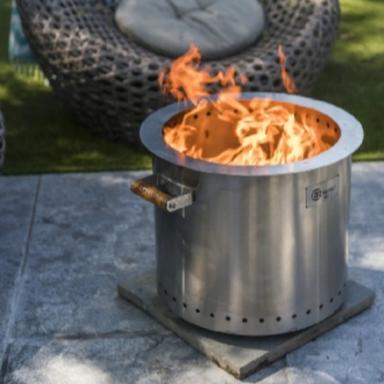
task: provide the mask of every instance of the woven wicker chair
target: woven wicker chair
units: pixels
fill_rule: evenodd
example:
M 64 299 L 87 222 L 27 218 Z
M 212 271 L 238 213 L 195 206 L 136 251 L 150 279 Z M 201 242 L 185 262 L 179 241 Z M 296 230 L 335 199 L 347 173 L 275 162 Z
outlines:
M 157 82 L 158 70 L 169 63 L 169 59 L 157 55 L 136 44 L 120 32 L 115 26 L 113 9 L 101 0 L 17 0 L 25 32 L 44 72 L 55 92 L 76 114 L 82 123 L 112 139 L 121 139 L 131 142 L 137 141 L 139 125 L 147 114 L 168 102 L 168 98 L 160 94 Z M 308 92 L 321 72 L 335 38 L 339 21 L 339 0 L 263 0 L 268 25 L 261 39 L 238 56 L 211 62 L 213 69 L 222 69 L 232 65 L 247 75 L 249 82 L 245 87 L 245 91 L 283 91 L 276 49 L 278 44 L 282 44 L 288 57 L 288 69 L 302 94 Z
M 0 110 L 0 167 L 3 165 L 5 152 L 5 126 L 2 114 Z

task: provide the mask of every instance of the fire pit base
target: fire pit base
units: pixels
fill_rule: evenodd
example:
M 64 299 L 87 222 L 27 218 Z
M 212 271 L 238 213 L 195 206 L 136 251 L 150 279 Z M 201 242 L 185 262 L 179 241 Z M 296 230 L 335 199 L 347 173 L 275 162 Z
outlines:
M 248 337 L 228 335 L 208 331 L 188 323 L 176 317 L 158 298 L 156 290 L 156 275 L 155 270 L 138 275 L 127 282 L 118 286 L 118 292 L 121 297 L 132 303 L 153 317 L 164 326 L 202 353 L 208 358 L 237 378 L 242 379 L 281 358 L 288 353 L 296 349 L 370 307 L 374 301 L 374 291 L 353 281 L 348 281 L 346 289 L 346 298 L 344 306 L 330 317 L 315 325 L 304 330 L 289 334 L 267 337 Z

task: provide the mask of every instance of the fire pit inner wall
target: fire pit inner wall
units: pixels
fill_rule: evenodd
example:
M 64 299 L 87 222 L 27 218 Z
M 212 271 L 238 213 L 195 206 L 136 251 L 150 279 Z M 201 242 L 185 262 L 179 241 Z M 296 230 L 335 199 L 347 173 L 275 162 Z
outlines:
M 220 117 L 220 112 L 210 104 L 203 107 L 193 108 L 176 115 L 167 122 L 163 131 L 164 139 L 168 146 L 179 152 L 176 144 L 188 142 L 187 147 L 194 147 L 194 151 L 188 150 L 185 154 L 194 158 L 219 163 L 226 163 L 216 159 L 229 151 L 232 155 L 241 148 L 239 133 L 236 133 L 236 125 L 241 121 L 241 112 L 235 109 L 231 111 L 232 119 Z M 243 99 L 238 103 L 251 113 L 248 117 L 252 117 L 252 110 L 258 111 L 262 109 L 263 113 L 256 113 L 263 116 L 263 120 L 256 122 L 260 128 L 266 126 L 273 128 L 273 124 L 280 124 L 281 114 L 292 116 L 299 126 L 302 135 L 306 136 L 306 143 L 297 132 L 295 137 L 292 132 L 284 135 L 292 141 L 296 139 L 302 139 L 303 147 L 313 146 L 315 155 L 324 151 L 335 144 L 340 137 L 340 129 L 330 117 L 312 109 L 286 103 L 271 100 L 267 102 L 262 99 L 256 99 L 253 103 Z M 274 151 L 281 143 L 281 135 L 270 135 L 268 142 L 275 142 Z M 248 127 L 242 130 L 248 130 L 250 140 L 258 127 Z M 268 114 L 269 110 L 278 110 L 278 121 Z M 272 165 L 274 159 L 263 159 L 267 165 Z M 283 133 L 286 127 L 281 125 L 277 130 Z M 258 164 L 258 159 L 254 158 L 249 165 Z M 249 145 L 249 141 L 243 145 L 243 149 Z M 313 157 L 309 150 L 307 158 Z M 188 139 L 179 141 L 180 136 Z M 290 152 L 294 152 L 294 148 L 290 147 Z M 281 164 L 280 158 L 276 163 Z M 178 140 L 172 141 L 175 136 Z M 269 147 L 265 143 L 263 147 Z M 185 133 L 180 135 L 180 131 Z M 273 136 L 277 139 L 272 140 Z

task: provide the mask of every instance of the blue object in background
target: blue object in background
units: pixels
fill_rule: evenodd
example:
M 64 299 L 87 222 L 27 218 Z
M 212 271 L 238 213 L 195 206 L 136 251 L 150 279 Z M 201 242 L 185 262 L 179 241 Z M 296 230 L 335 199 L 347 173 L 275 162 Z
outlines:
M 20 63 L 35 63 L 35 60 L 23 31 L 19 14 L 18 13 L 16 5 L 15 0 L 12 0 L 12 8 L 10 28 L 9 45 L 8 52 L 10 61 Z
M 34 56 L 30 48 L 22 27 L 20 17 L 18 13 L 16 5 L 15 0 L 12 0 L 12 8 L 10 28 L 9 45 L 9 59 L 11 62 L 24 63 L 35 63 Z M 116 7 L 120 0 L 103 0 L 107 5 L 113 9 Z

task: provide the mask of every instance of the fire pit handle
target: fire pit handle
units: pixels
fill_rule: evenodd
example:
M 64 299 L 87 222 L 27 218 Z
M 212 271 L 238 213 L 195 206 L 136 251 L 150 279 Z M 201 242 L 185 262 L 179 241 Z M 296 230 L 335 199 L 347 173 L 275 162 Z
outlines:
M 172 196 L 169 194 L 160 190 L 156 185 L 155 181 L 155 177 L 156 176 L 152 175 L 141 179 L 134 180 L 130 186 L 131 191 L 145 200 L 150 202 L 162 209 L 168 212 L 174 212 L 192 205 L 193 201 L 193 195 L 192 190 L 177 196 Z

